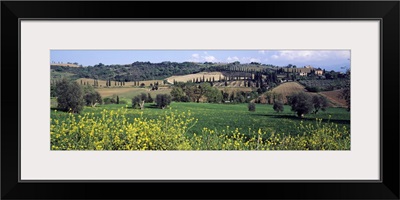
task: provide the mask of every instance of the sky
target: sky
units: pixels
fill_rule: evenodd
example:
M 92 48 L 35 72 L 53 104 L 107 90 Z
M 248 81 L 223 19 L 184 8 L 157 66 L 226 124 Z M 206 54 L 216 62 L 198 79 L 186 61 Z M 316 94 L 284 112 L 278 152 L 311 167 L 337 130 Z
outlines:
M 327 70 L 344 71 L 350 67 L 350 50 L 262 50 L 51 50 L 51 58 L 50 62 L 60 62 L 65 63 L 69 62 L 73 63 L 76 62 L 84 66 L 92 66 L 101 63 L 108 65 L 113 64 L 129 64 L 138 61 L 157 63 L 165 61 L 178 62 L 183 62 L 187 61 L 194 62 L 213 62 L 228 63 L 238 61 L 242 63 L 258 62 L 264 64 L 270 64 L 278 66 L 286 66 L 290 64 L 300 67 L 310 65 L 317 69 L 319 67 Z

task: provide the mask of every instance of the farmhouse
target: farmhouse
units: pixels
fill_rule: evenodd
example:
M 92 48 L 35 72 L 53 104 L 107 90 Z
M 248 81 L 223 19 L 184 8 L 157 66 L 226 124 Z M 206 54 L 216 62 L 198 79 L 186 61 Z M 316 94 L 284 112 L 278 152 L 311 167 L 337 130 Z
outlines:
M 322 76 L 323 74 L 323 70 L 315 70 L 315 75 Z
M 309 74 L 306 72 L 300 72 L 299 75 L 302 76 L 307 76 Z

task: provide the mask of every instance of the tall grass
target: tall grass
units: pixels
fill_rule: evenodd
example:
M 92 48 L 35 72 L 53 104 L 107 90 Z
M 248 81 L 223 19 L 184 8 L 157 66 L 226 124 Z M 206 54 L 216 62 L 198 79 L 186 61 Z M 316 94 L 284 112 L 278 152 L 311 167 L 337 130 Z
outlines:
M 88 113 L 81 115 L 68 114 L 61 122 L 59 119 L 51 119 L 51 140 L 50 142 L 52 150 L 350 150 L 350 135 L 349 131 L 345 126 L 341 127 L 333 123 L 322 123 L 320 119 L 313 124 L 303 124 L 302 122 L 296 127 L 301 134 L 295 136 L 283 133 L 276 133 L 271 130 L 254 130 L 248 129 L 245 133 L 237 128 L 233 127 L 227 127 L 222 130 L 215 130 L 204 127 L 201 132 L 191 135 L 187 132 L 196 124 L 198 120 L 194 118 L 190 112 L 167 111 L 156 119 L 149 119 L 140 115 L 132 120 L 126 115 L 127 109 L 123 108 L 116 110 L 102 110 L 100 116 L 93 113 Z

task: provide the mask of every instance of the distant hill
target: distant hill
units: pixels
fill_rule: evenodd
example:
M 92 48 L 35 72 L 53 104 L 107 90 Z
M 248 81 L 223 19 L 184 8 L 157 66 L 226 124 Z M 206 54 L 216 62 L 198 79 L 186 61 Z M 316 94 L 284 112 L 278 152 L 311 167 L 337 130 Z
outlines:
M 107 65 L 101 64 L 85 67 L 72 67 L 71 64 L 67 65 L 55 64 L 51 64 L 51 69 L 59 73 L 67 72 L 76 75 L 77 78 L 85 78 L 105 80 L 113 80 L 129 82 L 132 81 L 155 80 L 161 80 L 173 76 L 178 76 L 194 74 L 204 72 L 220 72 L 225 75 L 236 76 L 244 76 L 251 73 L 260 72 L 267 73 L 267 71 L 276 71 L 275 67 L 267 65 L 246 64 L 230 63 L 226 64 L 214 63 L 204 63 L 182 62 L 184 63 L 170 62 L 165 61 L 161 63 L 139 62 L 135 62 L 131 64 L 119 65 Z
M 81 66 L 74 64 L 57 63 L 53 63 L 49 65 L 52 67 L 54 66 L 54 67 L 58 66 L 65 67 L 75 67 L 76 68 Z

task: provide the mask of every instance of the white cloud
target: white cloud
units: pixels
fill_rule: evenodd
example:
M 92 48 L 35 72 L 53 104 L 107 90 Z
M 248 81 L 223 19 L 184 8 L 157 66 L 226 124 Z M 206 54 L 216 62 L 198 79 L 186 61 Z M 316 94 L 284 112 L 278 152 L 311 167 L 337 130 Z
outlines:
M 259 52 L 258 50 L 258 53 L 263 54 L 265 54 L 265 51 L 264 50 L 260 50 Z
M 210 62 L 215 62 L 217 59 L 213 56 L 204 56 L 203 59 L 204 57 L 205 61 Z
M 250 58 L 250 62 L 260 62 L 260 59 L 256 58 Z
M 191 55 L 191 58 L 186 61 L 195 62 L 216 62 L 219 60 L 214 56 L 210 55 L 206 52 L 203 52 L 204 55 L 201 55 L 196 53 Z
M 228 57 L 226 60 L 229 62 L 238 61 L 241 60 L 236 56 L 232 57 Z
M 198 54 L 192 54 L 192 57 L 195 58 L 200 58 L 200 55 Z
M 244 63 L 259 62 L 260 62 L 260 59 L 259 58 L 249 57 L 242 57 L 240 60 L 240 62 Z
M 278 54 L 275 54 L 270 57 L 274 59 L 275 59 L 291 61 L 319 61 L 337 58 L 349 58 L 350 56 L 350 52 L 348 51 L 279 51 Z
M 279 57 L 278 55 L 272 55 L 271 58 L 276 59 L 280 58 Z

